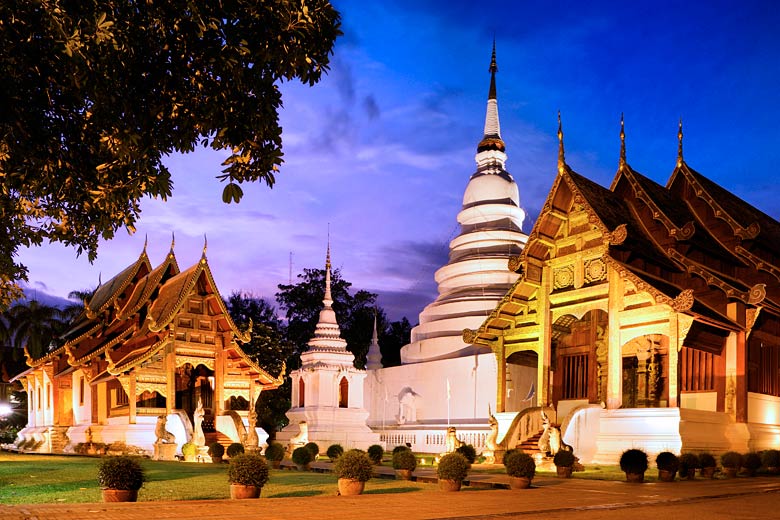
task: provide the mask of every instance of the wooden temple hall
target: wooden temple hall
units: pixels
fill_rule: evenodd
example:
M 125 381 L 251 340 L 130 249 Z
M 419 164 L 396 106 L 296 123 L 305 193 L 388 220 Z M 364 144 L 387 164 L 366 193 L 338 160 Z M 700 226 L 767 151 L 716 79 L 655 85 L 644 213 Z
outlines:
M 518 412 L 510 391 L 518 376 L 517 366 L 536 367 L 536 406 L 555 408 L 566 440 L 584 461 L 613 461 L 624 448 L 643 447 L 652 453 L 667 450 L 745 451 L 780 447 L 780 223 L 689 167 L 682 154 L 682 127 L 680 123 L 677 164 L 664 187 L 632 169 L 626 160 L 625 135 L 621 121 L 621 150 L 618 170 L 609 190 L 576 173 L 565 163 L 562 132 L 559 127 L 558 175 L 522 253 L 508 263 L 521 276 L 478 330 L 464 330 L 464 341 L 492 349 L 498 361 L 497 412 Z
M 198 423 L 207 438 L 242 442 L 253 422 L 248 421 L 248 410 L 262 391 L 279 387 L 283 375 L 272 376 L 252 361 L 239 345 L 250 341 L 250 330 L 241 331 L 232 320 L 218 291 L 206 258 L 206 248 L 198 263 L 180 272 L 171 244 L 170 252 L 159 266 L 152 268 L 145 248 L 137 260 L 110 280 L 100 285 L 63 338 L 63 345 L 39 359 L 26 358 L 29 369 L 17 376 L 28 395 L 28 425 L 19 435 L 16 446 L 29 451 L 54 452 L 73 451 L 79 443 L 123 443 L 147 452 L 153 452 L 155 440 L 166 431 L 173 435 L 178 446 L 193 440 L 193 426 Z M 199 401 L 203 407 L 195 417 Z

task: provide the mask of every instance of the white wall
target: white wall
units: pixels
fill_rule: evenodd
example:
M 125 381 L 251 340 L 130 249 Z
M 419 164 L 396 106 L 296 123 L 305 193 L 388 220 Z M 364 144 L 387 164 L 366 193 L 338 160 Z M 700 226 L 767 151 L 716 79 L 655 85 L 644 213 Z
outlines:
M 72 404 L 74 425 L 91 424 L 92 391 L 92 386 L 86 381 L 84 373 L 80 370 L 75 370 L 72 375 Z M 84 395 L 83 400 L 83 404 L 80 404 L 81 381 L 83 381 Z
M 717 411 L 717 392 L 681 392 L 680 407 L 683 408 L 713 412 Z
M 780 424 L 780 398 L 768 395 L 750 392 L 748 395 L 748 414 L 747 421 L 750 423 L 768 424 L 775 425 Z

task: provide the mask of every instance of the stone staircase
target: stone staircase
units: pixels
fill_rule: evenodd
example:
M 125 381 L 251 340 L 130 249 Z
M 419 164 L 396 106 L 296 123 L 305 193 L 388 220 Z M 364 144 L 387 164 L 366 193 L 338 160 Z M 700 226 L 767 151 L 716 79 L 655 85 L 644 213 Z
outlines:
M 228 446 L 234 442 L 227 436 L 220 432 L 214 431 L 210 432 L 204 433 L 205 441 L 207 446 L 215 442 L 217 442 L 227 449 Z
M 532 456 L 540 452 L 538 447 L 538 443 L 543 433 L 543 429 L 536 434 L 530 437 L 515 447 L 518 448 Z
M 51 453 L 63 453 L 65 448 L 69 442 L 67 435 L 68 426 L 51 426 L 48 431 L 51 447 Z

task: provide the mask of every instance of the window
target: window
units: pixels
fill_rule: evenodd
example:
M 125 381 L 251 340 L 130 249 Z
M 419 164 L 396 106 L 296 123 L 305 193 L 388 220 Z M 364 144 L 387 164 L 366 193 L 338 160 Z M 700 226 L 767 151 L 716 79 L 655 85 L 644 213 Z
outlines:
M 82 375 L 79 380 L 79 405 L 84 405 L 85 397 L 85 379 Z
M 342 377 L 339 383 L 339 408 L 348 408 L 348 401 L 349 385 L 348 381 L 346 377 Z
M 116 389 L 116 406 L 124 406 L 129 404 L 129 399 L 127 394 L 122 387 L 121 388 Z
M 562 399 L 588 399 L 588 353 L 575 355 L 565 356 L 560 357 L 561 362 L 562 376 Z
M 298 389 L 298 406 L 300 407 L 304 407 L 305 405 L 305 384 L 303 378 L 299 378 Z
M 680 353 L 681 391 L 715 391 L 714 376 L 714 355 L 704 351 L 684 346 Z

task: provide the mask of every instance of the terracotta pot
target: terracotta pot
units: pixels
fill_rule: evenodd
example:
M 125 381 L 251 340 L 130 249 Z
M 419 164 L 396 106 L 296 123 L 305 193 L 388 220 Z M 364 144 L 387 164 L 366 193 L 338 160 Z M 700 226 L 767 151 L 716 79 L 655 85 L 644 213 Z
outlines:
M 556 466 L 557 476 L 561 478 L 570 478 L 572 473 L 572 467 L 570 466 Z
M 230 485 L 230 493 L 231 499 L 251 499 L 258 498 L 260 495 L 262 487 L 232 483 Z
M 767 468 L 767 472 L 774 475 L 780 474 L 780 467 L 770 466 L 768 467 Z
M 358 495 L 362 494 L 366 483 L 361 481 L 350 479 L 338 478 L 338 486 L 339 494 L 343 496 L 347 496 Z
M 310 464 L 296 464 L 297 470 L 300 471 L 309 471 L 310 469 Z
M 738 468 L 727 467 L 723 467 L 723 471 L 728 478 L 736 478 L 738 472 Z
M 659 468 L 658 473 L 658 477 L 659 481 L 666 482 L 671 482 L 675 481 L 676 471 L 661 470 Z
M 101 490 L 103 502 L 137 502 L 138 490 L 129 490 L 109 489 L 105 488 Z
M 211 458 L 213 463 L 217 464 L 221 464 L 222 462 L 222 457 L 220 456 L 221 457 L 212 456 Z
M 526 489 L 530 487 L 531 483 L 531 479 L 524 477 L 514 477 L 510 476 L 509 481 L 510 489 L 516 490 L 519 489 Z
M 272 469 L 280 469 L 281 461 L 279 460 L 273 460 L 275 461 L 270 461 L 270 462 Z
M 680 474 L 681 478 L 685 478 L 688 480 L 695 480 L 696 469 L 695 468 L 691 468 L 687 470 L 687 472 L 683 475 L 682 473 Z
M 442 491 L 450 492 L 453 491 L 460 491 L 462 482 L 458 480 L 442 479 L 438 479 L 439 489 Z
M 627 472 L 625 473 L 627 482 L 636 483 L 643 483 L 644 481 L 644 473 L 631 473 Z
M 411 480 L 412 474 L 412 470 L 404 469 L 397 469 L 396 468 L 395 473 L 396 480 Z
M 709 467 L 705 468 L 701 468 L 700 471 L 700 476 L 705 479 L 713 479 L 717 468 L 715 467 Z

